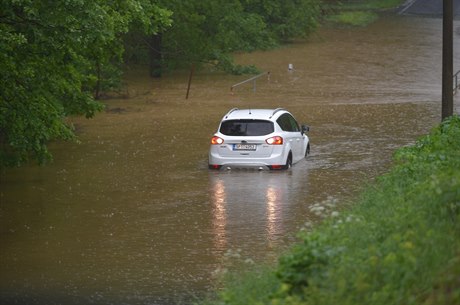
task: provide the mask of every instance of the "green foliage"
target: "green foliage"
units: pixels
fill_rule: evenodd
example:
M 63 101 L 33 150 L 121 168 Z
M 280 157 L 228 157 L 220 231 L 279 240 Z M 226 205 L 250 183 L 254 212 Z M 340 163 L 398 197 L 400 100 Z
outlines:
M 404 2 L 403 0 L 376 0 L 348 1 L 344 0 L 342 1 L 335 1 L 335 5 L 330 3 L 327 5 L 328 11 L 332 12 L 326 18 L 327 21 L 339 24 L 355 26 L 365 26 L 375 21 L 378 17 L 377 12 L 384 10 L 396 8 Z
M 172 11 L 173 26 L 162 32 L 162 45 L 156 47 L 161 53 L 164 68 L 171 69 L 189 67 L 192 63 L 196 64 L 213 65 L 222 70 L 233 73 L 241 73 L 256 72 L 252 67 L 248 69 L 235 66 L 230 54 L 236 51 L 250 51 L 273 48 L 281 42 L 295 38 L 304 37 L 316 29 L 320 12 L 319 8 L 320 0 L 292 0 L 286 1 L 264 0 L 190 0 L 186 1 L 174 0 L 159 0 L 160 5 Z M 132 54 L 137 58 L 144 58 L 145 56 L 138 54 Z
M 332 220 L 316 231 L 302 236 L 304 247 L 297 246 L 292 253 L 282 259 L 279 268 L 280 280 L 290 288 L 284 296 L 296 296 L 296 302 L 312 304 L 415 304 L 417 293 L 431 287 L 433 272 L 441 272 L 445 261 L 453 257 L 460 247 L 460 227 L 459 223 L 460 209 L 460 117 L 453 117 L 445 122 L 428 136 L 420 140 L 414 147 L 400 149 L 395 157 L 399 163 L 390 173 L 380 178 L 378 184 L 363 195 L 360 203 L 347 215 L 337 220 Z M 294 275 L 301 274 L 303 278 L 299 282 Z M 318 259 L 310 254 L 317 253 Z
M 336 15 L 328 16 L 327 20 L 332 22 L 346 25 L 359 26 L 365 26 L 373 22 L 378 18 L 377 14 L 372 12 L 358 11 L 345 11 Z
M 72 128 L 65 123 L 65 116 L 76 114 L 90 117 L 102 109 L 102 105 L 94 100 L 102 89 L 115 85 L 119 73 L 116 65 L 120 63 L 123 48 L 120 34 L 128 32 L 131 26 L 141 27 L 147 32 L 152 33 L 169 24 L 169 12 L 154 5 L 148 0 L 111 1 L 93 0 L 56 1 L 6 0 L 0 3 L 0 64 L 2 71 L 0 78 L 0 166 L 11 165 L 18 165 L 32 158 L 42 163 L 51 158 L 46 146 L 49 139 L 73 139 Z
M 217 64 L 216 62 L 216 67 L 221 70 L 231 74 L 237 75 L 246 74 L 256 74 L 261 72 L 253 65 L 246 66 L 238 65 L 234 64 L 233 60 L 231 56 L 231 55 L 224 53 L 216 52 L 215 57 Z
M 344 0 L 340 1 L 343 5 L 349 9 L 354 10 L 358 9 L 363 10 L 376 10 L 389 9 L 394 8 L 399 6 L 405 2 L 405 0 L 350 0 Z
M 395 166 L 389 173 L 383 176 L 359 198 L 359 202 L 341 216 L 329 219 L 313 231 L 301 233 L 298 238 L 302 241 L 281 258 L 276 272 L 279 282 L 271 292 L 266 291 L 258 298 L 253 295 L 250 304 L 301 304 L 318 305 L 341 304 L 345 305 L 378 304 L 456 304 L 455 300 L 459 300 L 458 271 L 460 242 L 460 117 L 455 116 L 446 120 L 428 135 L 418 141 L 416 145 L 398 150 L 395 156 Z M 239 304 L 230 300 L 224 304 Z M 270 301 L 265 300 L 267 294 L 271 295 Z
M 291 294 L 302 294 L 303 288 L 314 285 L 318 285 L 321 281 L 325 280 L 325 270 L 331 259 L 338 254 L 337 248 L 329 247 L 322 247 L 324 241 L 324 236 L 317 234 L 310 234 L 303 236 L 301 243 L 293 247 L 291 252 L 281 257 L 277 274 L 283 284 L 281 292 L 281 296 L 286 293 Z
M 213 64 L 226 71 L 233 71 L 235 68 L 229 54 L 235 51 L 252 51 L 256 49 L 264 49 L 275 46 L 275 42 L 268 30 L 261 16 L 246 11 L 240 1 L 236 0 L 231 1 L 217 0 L 210 1 L 191 0 L 187 1 L 165 1 L 163 5 L 174 12 L 173 17 L 173 26 L 162 33 L 162 51 L 164 63 L 170 69 L 178 67 L 187 67 L 192 63 Z
M 215 305 L 217 304 L 221 305 L 228 304 L 237 305 L 260 304 L 269 303 L 271 299 L 271 292 L 278 289 L 279 282 L 270 268 L 266 267 L 256 269 L 236 275 L 230 274 L 225 278 L 225 281 L 228 285 L 225 290 L 221 291 L 217 297 L 218 298 L 211 298 L 203 304 Z M 240 285 L 242 281 L 245 285 Z
M 259 0 L 246 0 L 245 5 L 246 9 L 263 17 L 265 22 L 278 41 L 286 41 L 294 38 L 305 37 L 316 29 L 318 25 L 318 21 L 321 9 L 321 2 L 317 0 L 291 0 L 281 1 Z

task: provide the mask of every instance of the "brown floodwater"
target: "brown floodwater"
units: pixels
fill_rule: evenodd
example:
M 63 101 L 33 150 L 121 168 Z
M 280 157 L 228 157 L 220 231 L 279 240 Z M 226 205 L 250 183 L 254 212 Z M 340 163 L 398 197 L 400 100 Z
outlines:
M 321 219 L 309 209 L 315 204 L 336 204 L 338 209 L 343 208 L 362 186 L 389 168 L 393 152 L 398 148 L 412 143 L 441 120 L 441 56 L 442 20 L 436 19 L 392 16 L 383 18 L 368 28 L 322 29 L 306 42 L 299 42 L 268 51 L 236 55 L 240 64 L 254 64 L 271 75 L 257 80 L 255 93 L 251 83 L 238 87 L 231 94 L 230 87 L 248 76 L 233 76 L 211 71 L 200 71 L 194 74 L 189 99 L 185 100 L 188 72 L 169 74 L 160 79 L 149 79 L 143 69 L 128 70 L 124 88 L 105 101 L 107 109 L 92 119 L 72 118 L 81 143 L 51 143 L 54 163 L 41 167 L 32 165 L 1 171 L 0 208 L 0 304 L 187 304 L 216 287 L 223 271 L 252 267 L 252 263 L 273 262 L 278 253 L 294 241 L 296 232 L 307 224 Z M 265 108 L 284 107 L 290 110 L 298 120 L 311 126 L 312 155 L 288 171 L 274 172 L 242 171 L 220 172 L 207 170 L 207 155 L 210 139 L 223 115 L 232 107 Z M 455 20 L 455 70 L 460 69 L 460 22 Z M 456 112 L 460 109 L 458 96 L 455 100 Z M 295 68 L 288 71 L 289 63 Z

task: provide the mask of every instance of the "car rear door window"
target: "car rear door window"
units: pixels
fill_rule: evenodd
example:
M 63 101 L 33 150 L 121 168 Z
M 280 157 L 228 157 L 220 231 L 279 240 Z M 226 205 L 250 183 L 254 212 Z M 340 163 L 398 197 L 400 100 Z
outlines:
M 300 131 L 298 124 L 296 121 L 290 114 L 286 113 L 285 113 L 278 118 L 277 122 L 283 131 L 292 132 Z
M 299 125 L 298 124 L 296 120 L 292 116 L 288 114 L 288 117 L 292 127 L 291 126 L 292 130 L 293 131 L 297 132 L 300 131 Z
M 220 132 L 225 135 L 232 136 L 260 136 L 269 134 L 274 132 L 274 127 L 272 121 L 256 120 L 228 120 L 221 123 Z

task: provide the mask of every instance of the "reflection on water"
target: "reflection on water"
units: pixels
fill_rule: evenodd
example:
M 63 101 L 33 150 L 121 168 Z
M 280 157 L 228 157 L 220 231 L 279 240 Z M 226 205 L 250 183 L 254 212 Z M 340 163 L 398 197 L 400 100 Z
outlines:
M 271 172 L 245 171 L 213 172 L 209 173 L 211 196 L 213 207 L 213 220 L 216 248 L 225 250 L 230 246 L 245 247 L 242 237 L 251 236 L 260 244 L 272 249 L 283 245 L 286 237 L 290 232 L 285 231 L 291 226 L 285 224 L 292 221 L 293 217 L 303 205 L 300 199 L 307 194 L 308 172 L 306 161 L 301 161 L 290 171 Z
M 267 218 L 267 235 L 269 236 L 269 240 L 273 240 L 273 236 L 279 235 L 280 231 L 277 225 L 280 221 L 282 217 L 281 212 L 282 212 L 279 207 L 281 205 L 279 189 L 278 191 L 273 187 L 268 187 L 266 193 Z
M 213 206 L 213 228 L 215 236 L 215 248 L 221 250 L 225 250 L 227 245 L 226 228 L 227 223 L 226 206 L 226 198 L 225 185 L 221 179 L 217 179 L 211 186 L 211 195 Z
M 258 80 L 256 94 L 251 87 L 239 87 L 231 96 L 229 87 L 245 77 L 201 72 L 194 77 L 190 97 L 185 101 L 188 73 L 178 73 L 155 80 L 142 76 L 129 76 L 126 82 L 128 99 L 106 100 L 108 108 L 125 110 L 100 113 L 94 120 L 73 119 L 80 133 L 80 143 L 52 143 L 55 162 L 45 167 L 29 166 L 2 172 L 0 179 L 0 304 L 26 304 L 31 305 L 72 304 L 186 304 L 215 286 L 214 270 L 225 267 L 225 252 L 235 251 L 256 261 L 272 261 L 280 249 L 292 243 L 296 233 L 312 216 L 309 207 L 330 197 L 341 202 L 354 195 L 359 186 L 387 169 L 394 149 L 414 142 L 418 136 L 427 132 L 440 119 L 441 53 L 441 19 L 396 17 L 381 20 L 368 28 L 323 29 L 306 43 L 293 44 L 271 51 L 237 55 L 238 63 L 258 65 L 263 71 L 271 71 L 270 80 Z M 233 107 L 275 108 L 280 106 L 288 108 L 298 120 L 311 126 L 312 155 L 288 171 L 272 172 L 244 171 L 216 172 L 207 170 L 208 143 L 223 114 Z M 454 52 L 455 67 L 460 68 L 460 50 Z M 294 71 L 286 71 L 289 63 L 294 65 Z

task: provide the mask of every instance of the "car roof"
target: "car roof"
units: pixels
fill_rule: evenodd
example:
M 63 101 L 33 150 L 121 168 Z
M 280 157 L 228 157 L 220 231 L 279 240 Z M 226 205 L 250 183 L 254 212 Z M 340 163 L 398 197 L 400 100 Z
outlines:
M 249 119 L 272 120 L 276 120 L 281 114 L 289 112 L 283 108 L 269 109 L 242 109 L 234 108 L 227 113 L 222 120 L 241 119 Z

